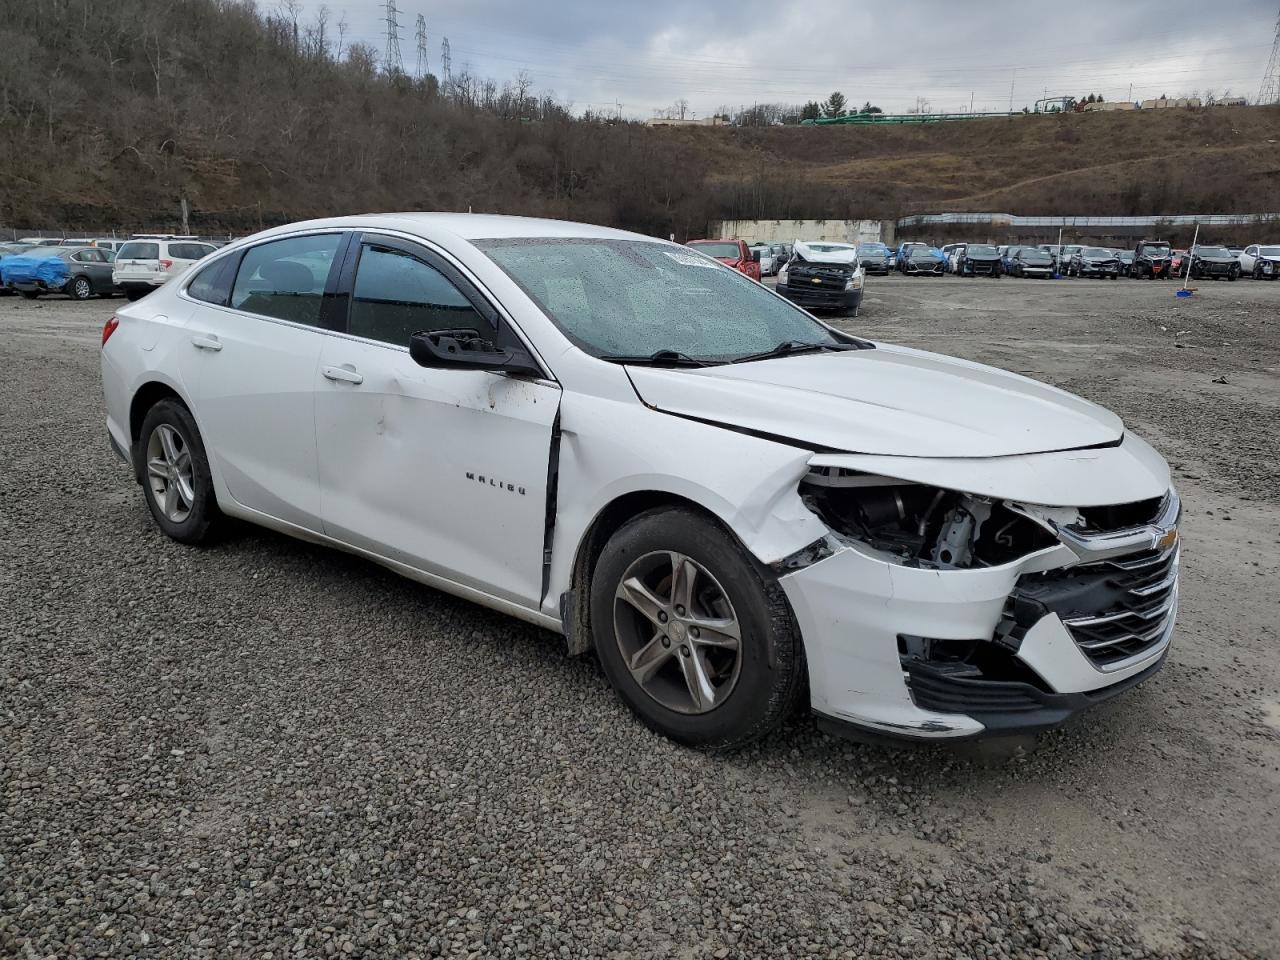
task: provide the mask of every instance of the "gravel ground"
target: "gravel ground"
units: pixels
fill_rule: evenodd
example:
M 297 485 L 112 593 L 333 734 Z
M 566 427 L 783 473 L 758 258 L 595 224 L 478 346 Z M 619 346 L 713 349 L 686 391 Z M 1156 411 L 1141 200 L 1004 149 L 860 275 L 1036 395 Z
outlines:
M 0 301 L 0 724 L 0 955 L 149 957 L 508 956 L 549 957 L 1264 957 L 1280 953 L 1280 831 L 1273 802 L 1280 779 L 1280 679 L 1276 643 L 1280 417 L 1280 283 L 1209 284 L 1185 303 L 1165 283 L 872 278 L 858 332 L 984 360 L 1053 381 L 1113 407 L 1171 457 L 1186 504 L 1183 613 L 1171 663 L 1158 678 L 1063 730 L 1013 747 L 884 750 L 824 737 L 803 717 L 757 748 L 723 757 L 690 752 L 651 735 L 619 706 L 593 659 L 567 660 L 553 636 L 395 577 L 371 564 L 248 527 L 203 551 L 168 542 L 148 519 L 140 493 L 105 445 L 96 352 L 107 303 Z

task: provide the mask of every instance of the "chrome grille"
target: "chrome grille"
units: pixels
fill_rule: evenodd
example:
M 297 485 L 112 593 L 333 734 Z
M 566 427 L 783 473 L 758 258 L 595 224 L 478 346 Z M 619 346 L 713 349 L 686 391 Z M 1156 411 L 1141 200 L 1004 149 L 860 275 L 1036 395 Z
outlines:
M 1162 550 L 1155 549 L 1113 558 L 1076 568 L 1076 575 L 1101 579 L 1110 590 L 1112 601 L 1106 609 L 1062 618 L 1077 644 L 1095 665 L 1105 667 L 1137 656 L 1163 641 L 1171 627 L 1176 613 L 1179 549 L 1176 543 Z

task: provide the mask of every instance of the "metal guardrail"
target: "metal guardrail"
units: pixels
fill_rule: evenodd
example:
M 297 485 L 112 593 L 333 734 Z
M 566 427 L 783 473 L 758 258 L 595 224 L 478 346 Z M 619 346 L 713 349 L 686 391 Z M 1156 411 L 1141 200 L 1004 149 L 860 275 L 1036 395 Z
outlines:
M 1208 215 L 1182 215 L 1130 217 L 1084 216 L 1017 216 L 1005 213 L 941 213 L 943 214 L 913 215 L 898 219 L 895 224 L 900 227 L 934 224 L 963 224 L 967 223 L 1033 227 L 1098 227 L 1117 226 L 1150 227 L 1160 225 L 1182 225 L 1229 226 L 1280 221 L 1280 213 Z

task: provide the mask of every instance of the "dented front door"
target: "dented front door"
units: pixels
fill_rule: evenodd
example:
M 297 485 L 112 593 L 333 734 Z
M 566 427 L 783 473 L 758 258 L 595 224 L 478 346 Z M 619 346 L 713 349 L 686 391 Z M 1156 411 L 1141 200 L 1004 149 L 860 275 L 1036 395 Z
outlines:
M 406 348 L 340 336 L 326 338 L 318 370 L 315 408 L 323 525 L 327 535 L 428 572 L 534 608 L 540 600 L 551 436 L 559 400 L 557 385 L 482 371 L 423 369 L 412 360 Z

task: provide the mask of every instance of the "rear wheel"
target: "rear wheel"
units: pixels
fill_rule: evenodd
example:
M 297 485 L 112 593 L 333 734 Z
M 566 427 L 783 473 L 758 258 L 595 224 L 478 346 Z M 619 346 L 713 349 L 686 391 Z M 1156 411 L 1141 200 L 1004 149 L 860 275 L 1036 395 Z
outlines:
M 595 645 L 603 668 L 615 690 L 646 725 L 679 742 L 698 747 L 727 748 L 756 740 L 774 729 L 795 704 L 805 672 L 803 650 L 780 586 L 717 522 L 686 508 L 662 508 L 640 515 L 621 528 L 607 543 L 596 565 L 591 584 L 591 613 Z
M 153 517 L 164 532 L 173 539 L 190 544 L 205 542 L 221 515 L 218 510 L 206 453 L 196 424 L 188 409 L 177 400 L 167 399 L 156 403 L 147 413 L 141 429 L 138 448 L 143 456 L 142 471 L 144 495 Z
M 34 300 L 39 299 L 40 293 L 35 291 L 20 291 L 22 297 L 29 300 Z
M 136 301 L 141 299 L 146 295 L 146 291 L 136 288 L 128 288 L 125 292 L 126 296 L 129 301 Z
M 80 276 L 73 279 L 67 288 L 67 292 L 72 299 L 83 301 L 89 299 L 92 295 L 93 291 L 92 284 L 87 277 Z

